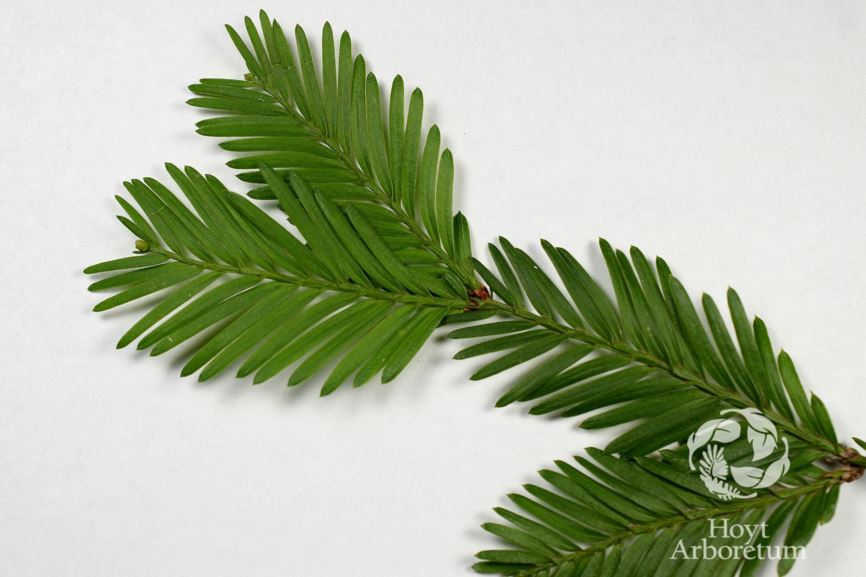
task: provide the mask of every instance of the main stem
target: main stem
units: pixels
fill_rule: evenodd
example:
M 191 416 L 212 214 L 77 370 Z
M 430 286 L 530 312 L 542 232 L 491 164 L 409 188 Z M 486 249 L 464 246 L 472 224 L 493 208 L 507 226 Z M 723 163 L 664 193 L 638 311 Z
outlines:
M 724 388 L 683 367 L 670 364 L 666 361 L 644 351 L 640 351 L 627 343 L 608 340 L 584 330 L 561 324 L 550 318 L 544 317 L 525 308 L 513 306 L 497 300 L 488 300 L 480 304 L 478 308 L 495 311 L 500 315 L 523 319 L 548 330 L 562 334 L 569 338 L 628 357 L 635 362 L 658 370 L 676 378 L 735 407 L 742 408 L 754 406 L 754 402 L 744 396 L 740 392 Z M 844 449 L 841 445 L 804 429 L 771 407 L 759 407 L 766 416 L 791 435 L 834 456 L 841 455 Z M 866 459 L 859 457 L 861 467 L 866 465 Z M 855 457 L 848 461 L 854 463 L 859 459 Z
M 671 365 L 665 361 L 646 352 L 638 350 L 627 343 L 610 341 L 581 329 L 567 326 L 522 307 L 516 307 L 494 299 L 473 302 L 468 295 L 466 299 L 440 297 L 399 292 L 391 292 L 372 287 L 367 287 L 351 283 L 340 283 L 309 277 L 300 277 L 266 271 L 256 268 L 238 267 L 217 263 L 201 261 L 178 254 L 162 247 L 151 247 L 149 251 L 161 254 L 173 260 L 206 270 L 246 275 L 306 288 L 356 294 L 362 298 L 445 308 L 452 311 L 462 311 L 468 307 L 492 311 L 501 316 L 521 319 L 574 340 L 627 357 L 635 362 L 668 374 L 735 407 L 742 408 L 754 406 L 753 402 L 737 391 L 726 389 L 682 367 Z M 763 413 L 789 434 L 839 460 L 844 464 L 862 468 L 866 467 L 866 459 L 854 451 L 804 429 L 770 407 L 760 407 Z
M 359 297 L 395 302 L 415 304 L 419 306 L 432 306 L 454 310 L 463 310 L 467 305 L 467 300 L 399 292 L 392 292 L 372 287 L 367 287 L 352 283 L 341 283 L 310 277 L 302 277 L 261 270 L 256 268 L 234 266 L 190 258 L 174 252 L 160 246 L 150 246 L 149 252 L 160 254 L 174 261 L 206 270 L 257 277 L 263 280 L 269 280 L 293 286 L 313 289 L 355 294 Z

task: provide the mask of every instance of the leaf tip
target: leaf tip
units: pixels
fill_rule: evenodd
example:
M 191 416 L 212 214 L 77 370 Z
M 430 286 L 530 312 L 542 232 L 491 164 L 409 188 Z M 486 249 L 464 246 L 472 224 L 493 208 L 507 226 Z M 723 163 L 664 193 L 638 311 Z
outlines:
M 305 377 L 297 374 L 298 373 L 294 373 L 288 377 L 286 385 L 289 387 L 293 387 L 301 384 L 305 379 Z
M 501 397 L 496 401 L 495 406 L 497 408 L 502 408 L 509 405 L 514 401 L 506 394 Z

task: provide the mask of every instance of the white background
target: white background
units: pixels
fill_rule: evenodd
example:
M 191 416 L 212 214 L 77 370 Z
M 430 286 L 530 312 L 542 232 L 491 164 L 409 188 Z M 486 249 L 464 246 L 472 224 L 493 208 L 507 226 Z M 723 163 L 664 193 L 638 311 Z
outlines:
M 205 385 L 178 378 L 179 360 L 114 350 L 114 343 L 136 315 L 89 313 L 98 296 L 85 292 L 84 265 L 129 253 L 132 239 L 113 218 L 123 178 L 164 175 L 161 162 L 187 163 L 214 173 L 240 190 L 215 142 L 192 132 L 201 114 L 185 105 L 186 85 L 203 76 L 238 77 L 244 69 L 221 26 L 256 12 L 261 3 L 214 0 L 190 2 L 25 2 L 0 7 L 0 150 L 2 282 L 0 286 L 0 576 L 434 576 L 467 575 L 472 553 L 491 544 L 477 525 L 493 517 L 489 510 L 546 464 L 610 437 L 577 431 L 575 421 L 529 418 L 522 407 L 492 409 L 507 379 L 469 383 L 473 363 L 450 361 L 455 345 L 432 341 L 396 382 L 318 398 L 315 386 L 289 391 L 276 381 L 256 388 L 230 377 Z M 499 233 L 532 248 L 540 236 L 568 247 L 600 272 L 592 241 L 601 234 L 622 248 L 634 243 L 650 254 L 663 254 L 696 295 L 703 289 L 720 299 L 731 283 L 798 362 L 804 381 L 823 396 L 843 436 L 866 435 L 864 387 L 866 200 L 866 6 L 861 2 L 316 2 L 263 3 L 288 28 L 299 21 L 314 38 L 324 20 L 349 31 L 381 79 L 399 73 L 425 90 L 429 118 L 439 124 L 457 160 L 458 205 L 471 220 L 478 254 Z M 794 575 L 861 574 L 860 547 L 866 539 L 866 481 L 844 489 L 836 521 L 820 530 Z

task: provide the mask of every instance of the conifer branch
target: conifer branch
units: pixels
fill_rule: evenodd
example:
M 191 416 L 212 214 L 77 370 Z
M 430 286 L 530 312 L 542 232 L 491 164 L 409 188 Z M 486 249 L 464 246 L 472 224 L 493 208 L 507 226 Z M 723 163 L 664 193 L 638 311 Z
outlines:
M 504 239 L 489 247 L 490 265 L 472 257 L 468 220 L 453 210 L 453 159 L 434 125 L 422 139 L 423 95 L 415 88 L 407 102 L 402 77 L 394 78 L 388 100 L 381 99 L 379 83 L 344 32 L 336 48 L 330 24 L 323 28 L 321 61 L 315 62 L 304 31 L 297 27 L 293 41 L 262 11 L 258 25 L 246 18 L 247 43 L 231 26 L 226 28 L 249 69 L 244 79 L 203 79 L 189 88 L 197 95 L 188 102 L 218 115 L 198 122 L 198 133 L 221 138 L 241 181 L 259 185 L 247 194 L 256 201 L 276 201 L 286 218 L 275 218 L 210 175 L 166 165 L 177 193 L 152 177 L 124 183 L 131 199 L 116 197 L 124 214 L 117 218 L 134 236 L 136 253 L 87 267 L 84 273 L 102 276 L 89 289 L 115 292 L 93 308 L 100 312 L 150 296 L 150 309 L 119 339 L 118 349 L 134 343 L 158 356 L 186 342 L 187 360 L 180 374 L 208 380 L 233 368 L 256 384 L 286 373 L 289 386 L 323 375 L 323 396 L 350 382 L 359 387 L 378 375 L 387 383 L 400 373 L 439 326 L 460 324 L 448 337 L 473 340 L 455 358 L 496 355 L 471 375 L 475 381 L 514 369 L 524 369 L 496 404 L 529 403 L 531 414 L 589 415 L 580 425 L 588 430 L 630 424 L 606 447 L 539 473 L 549 486 L 526 485 L 529 495 L 510 496 L 518 512 L 497 508 L 507 524 L 485 524 L 509 548 L 479 553 L 478 572 L 530 577 L 752 576 L 760 560 L 678 559 L 670 555 L 675 543 L 693 544 L 707 536 L 707 520 L 716 517 L 744 523 L 765 522 L 773 535 L 785 533 L 784 544 L 804 547 L 819 526 L 831 520 L 841 485 L 863 477 L 866 457 L 840 442 L 825 404 L 802 385 L 790 355 L 773 347 L 765 321 L 749 317 L 736 291 L 727 292 L 728 321 L 710 296 L 701 297 L 701 314 L 664 259 L 648 260 L 640 250 L 617 251 L 602 239 L 600 246 L 613 296 L 566 249 L 541 241 L 548 262 L 537 261 Z M 727 487 L 729 471 L 739 471 L 755 496 L 721 503 L 742 493 L 714 491 L 694 470 L 695 437 L 706 421 L 723 429 L 725 448 L 713 447 L 715 486 Z M 728 413 L 749 418 L 750 438 L 734 437 L 740 426 L 719 417 Z M 781 575 L 792 569 L 792 559 L 778 564 Z

